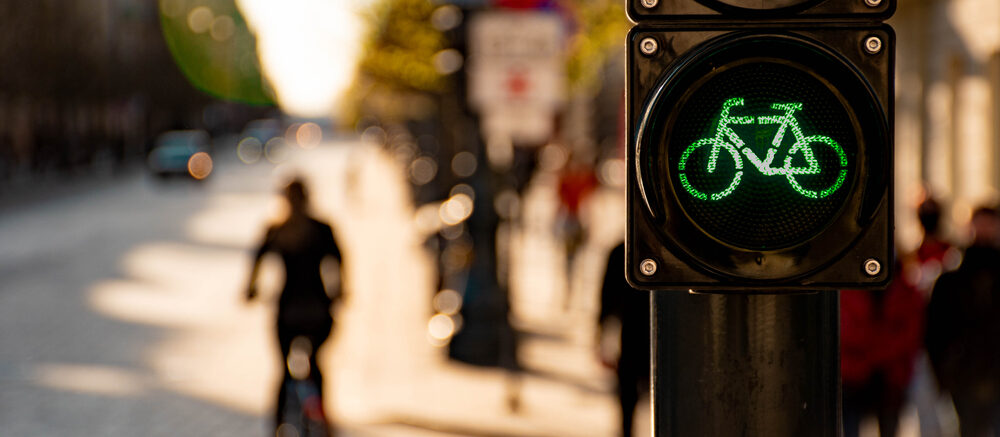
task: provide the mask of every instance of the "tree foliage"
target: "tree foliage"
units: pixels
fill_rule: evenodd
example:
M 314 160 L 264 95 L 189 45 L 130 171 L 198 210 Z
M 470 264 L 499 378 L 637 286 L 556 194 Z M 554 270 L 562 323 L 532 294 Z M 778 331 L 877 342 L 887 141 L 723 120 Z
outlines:
M 368 31 L 354 84 L 349 94 L 345 113 L 354 115 L 367 114 L 393 119 L 411 119 L 426 115 L 428 105 L 433 105 L 433 96 L 452 91 L 453 78 L 438 71 L 434 64 L 435 55 L 448 48 L 449 41 L 446 35 L 432 25 L 433 12 L 444 3 L 427 0 L 376 0 L 365 14 Z M 559 7 L 567 18 L 567 28 L 572 31 L 567 40 L 567 76 L 573 92 L 586 92 L 601 88 L 601 72 L 606 63 L 622 47 L 628 25 L 621 0 L 561 0 Z
M 626 34 L 630 25 L 625 14 L 623 0 L 566 0 L 566 4 L 572 12 L 576 23 L 576 29 L 570 40 L 567 73 L 569 82 L 576 92 L 585 92 L 599 89 L 601 85 L 601 71 L 610 58 L 622 50 Z
M 432 112 L 433 101 L 432 96 L 445 91 L 447 87 L 446 77 L 438 72 L 434 64 L 435 55 L 448 47 L 445 35 L 431 24 L 431 16 L 439 5 L 427 0 L 376 0 L 363 15 L 368 31 L 363 43 L 363 48 L 354 83 L 348 94 L 346 113 L 356 116 L 363 114 L 376 116 L 380 118 L 401 120 L 419 118 Z

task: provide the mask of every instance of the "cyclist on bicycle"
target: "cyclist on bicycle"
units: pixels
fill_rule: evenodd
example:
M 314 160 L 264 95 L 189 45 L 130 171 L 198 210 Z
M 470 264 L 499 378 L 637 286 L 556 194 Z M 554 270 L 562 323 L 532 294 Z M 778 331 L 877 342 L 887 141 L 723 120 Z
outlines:
M 328 257 L 340 261 L 341 253 L 329 225 L 308 215 L 308 200 L 303 181 L 296 179 L 285 188 L 284 195 L 289 207 L 288 217 L 281 223 L 269 228 L 263 241 L 256 252 L 246 293 L 248 302 L 257 296 L 256 279 L 262 258 L 268 251 L 280 255 L 283 261 L 286 275 L 278 306 L 277 333 L 283 360 L 284 377 L 279 389 L 275 425 L 276 429 L 284 423 L 287 382 L 293 378 L 288 359 L 295 343 L 301 342 L 303 338 L 309 341 L 308 354 L 309 371 L 307 377 L 321 393 L 323 385 L 323 379 L 316 361 L 317 351 L 330 334 L 333 322 L 330 309 L 334 299 L 327 294 L 321 275 L 320 263 Z

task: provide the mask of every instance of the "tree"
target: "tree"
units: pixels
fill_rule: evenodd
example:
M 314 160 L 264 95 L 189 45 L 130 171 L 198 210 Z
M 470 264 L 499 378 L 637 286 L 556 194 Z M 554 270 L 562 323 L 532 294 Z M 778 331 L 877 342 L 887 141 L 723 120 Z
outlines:
M 431 18 L 438 6 L 427 0 L 377 0 L 364 14 L 368 30 L 354 83 L 348 94 L 346 114 L 353 114 L 355 119 L 362 115 L 372 115 L 383 120 L 402 121 L 427 118 L 436 112 L 435 97 L 450 90 L 450 84 L 446 76 L 435 67 L 435 58 L 446 49 L 448 42 L 444 33 L 433 26 Z

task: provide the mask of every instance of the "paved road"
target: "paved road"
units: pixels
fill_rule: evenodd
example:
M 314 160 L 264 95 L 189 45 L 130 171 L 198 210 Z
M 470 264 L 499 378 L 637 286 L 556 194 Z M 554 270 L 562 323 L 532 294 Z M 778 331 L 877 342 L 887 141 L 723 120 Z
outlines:
M 290 163 L 245 165 L 234 159 L 221 159 L 208 182 L 156 181 L 137 171 L 111 181 L 93 182 L 39 200 L 8 205 L 0 215 L 0 436 L 266 436 L 279 369 L 270 330 L 273 299 L 280 279 L 275 261 L 266 262 L 262 303 L 248 305 L 240 300 L 250 248 L 281 204 L 274 194 L 279 181 L 294 172 L 305 174 L 312 187 L 316 213 L 331 220 L 350 258 L 345 261 L 345 279 L 350 296 L 341 309 L 331 346 L 322 351 L 331 401 L 328 409 L 346 435 L 384 436 L 487 435 L 563 436 L 613 435 L 615 417 L 606 374 L 598 368 L 592 357 L 592 292 L 576 295 L 578 311 L 563 312 L 552 295 L 563 283 L 553 277 L 551 243 L 530 234 L 545 234 L 545 207 L 538 208 L 538 226 L 527 225 L 514 246 L 529 255 L 516 264 L 515 304 L 534 333 L 522 346 L 523 358 L 535 371 L 524 377 L 521 412 L 512 415 L 504 407 L 504 373 L 449 364 L 425 338 L 431 288 L 429 261 L 421 252 L 402 172 L 374 148 L 343 141 L 293 153 Z M 583 259 L 599 265 L 600 250 Z M 538 205 L 547 204 L 545 190 L 536 193 Z
M 226 403 L 191 395 L 207 388 L 200 374 L 207 370 L 195 365 L 212 353 L 183 349 L 197 345 L 210 351 L 212 339 L 184 342 L 182 332 L 196 326 L 252 331 L 252 314 L 235 305 L 236 280 L 247 243 L 207 237 L 206 214 L 219 214 L 226 203 L 243 204 L 245 216 L 232 225 L 246 227 L 260 221 L 267 208 L 268 169 L 222 164 L 217 178 L 203 184 L 177 180 L 159 183 L 136 171 L 108 181 L 84 181 L 85 188 L 56 190 L 58 194 L 42 193 L 46 199 L 9 206 L 0 220 L 0 434 L 15 436 L 208 435 L 255 436 L 262 428 L 260 399 Z

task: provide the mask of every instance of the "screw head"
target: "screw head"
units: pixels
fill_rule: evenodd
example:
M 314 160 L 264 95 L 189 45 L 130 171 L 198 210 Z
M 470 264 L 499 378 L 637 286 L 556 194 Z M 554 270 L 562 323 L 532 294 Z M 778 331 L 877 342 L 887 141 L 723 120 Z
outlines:
M 658 50 L 658 42 L 654 38 L 648 37 L 641 40 L 640 45 L 640 49 L 642 53 L 648 56 L 655 54 Z
M 649 259 L 644 259 L 640 264 L 640 272 L 646 276 L 651 276 L 656 273 L 658 267 L 656 261 Z
M 882 0 L 865 0 L 865 4 L 870 7 L 877 7 L 882 4 Z
M 878 260 L 872 258 L 865 261 L 864 266 L 864 272 L 870 276 L 877 276 L 881 271 L 882 266 Z
M 881 39 L 876 36 L 871 36 L 865 39 L 864 44 L 865 51 L 872 55 L 879 53 L 882 49 L 883 44 Z
M 639 2 L 643 5 L 642 6 L 648 9 L 650 9 L 654 8 L 658 4 L 658 0 L 642 0 Z M 882 0 L 877 0 L 880 1 Z

